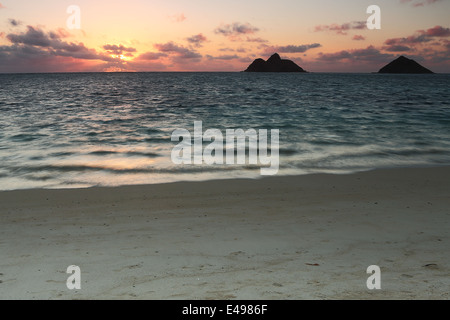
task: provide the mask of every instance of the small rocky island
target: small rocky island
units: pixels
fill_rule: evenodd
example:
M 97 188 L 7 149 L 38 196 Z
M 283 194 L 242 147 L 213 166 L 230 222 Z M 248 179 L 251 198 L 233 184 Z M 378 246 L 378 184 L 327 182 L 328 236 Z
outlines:
M 278 53 L 275 53 L 266 61 L 260 58 L 255 60 L 244 72 L 307 72 L 299 66 L 297 64 L 290 60 L 281 59 Z
M 415 61 L 407 58 L 403 56 L 401 56 L 390 63 L 381 69 L 380 68 L 379 73 L 386 73 L 407 74 L 433 74 L 432 71 L 424 67 Z

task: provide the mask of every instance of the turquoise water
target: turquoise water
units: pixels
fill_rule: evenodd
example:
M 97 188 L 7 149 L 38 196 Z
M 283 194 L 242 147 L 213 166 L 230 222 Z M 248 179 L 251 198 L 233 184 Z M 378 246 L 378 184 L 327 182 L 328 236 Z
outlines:
M 240 177 L 258 178 L 261 174 L 258 167 L 246 165 L 174 165 L 169 157 L 176 142 L 170 141 L 174 129 L 183 128 L 193 131 L 194 121 L 203 121 L 203 129 L 280 129 L 280 175 L 322 172 L 333 173 L 353 172 L 377 168 L 446 165 L 450 164 L 450 75 L 310 74 L 191 73 L 94 73 L 90 74 L 48 74 L 0 75 L 0 189 L 89 187 L 100 185 L 109 186 Z

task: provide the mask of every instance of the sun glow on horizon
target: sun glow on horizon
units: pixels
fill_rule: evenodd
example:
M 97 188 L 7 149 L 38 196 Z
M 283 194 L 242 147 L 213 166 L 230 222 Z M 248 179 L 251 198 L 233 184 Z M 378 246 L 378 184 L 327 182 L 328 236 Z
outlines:
M 125 61 L 130 61 L 134 58 L 133 57 L 122 55 L 124 54 L 116 55 L 112 54 L 111 57 L 111 58 L 115 59 L 119 59 Z
M 116 2 L 77 0 L 81 15 L 81 29 L 70 30 L 66 25 L 66 21 L 71 16 L 66 13 L 67 3 L 48 0 L 41 3 L 19 0 L 0 0 L 0 68 L 0 72 L 95 71 L 242 71 L 256 58 L 266 59 L 276 52 L 283 58 L 292 60 L 306 70 L 313 72 L 372 72 L 401 55 L 407 55 L 437 72 L 450 72 L 450 27 L 448 23 L 450 1 L 400 0 L 378 0 L 382 15 L 382 30 L 368 30 L 365 26 L 367 5 L 359 0 L 349 0 L 337 2 L 333 0 L 307 1 L 282 0 L 282 5 L 275 7 L 267 0 L 230 1 L 226 3 L 203 0 L 194 3 L 178 0 L 168 1 L 156 0 L 149 3 L 138 0 L 130 0 L 126 3 Z M 298 12 L 302 12 L 302 19 L 298 19 Z

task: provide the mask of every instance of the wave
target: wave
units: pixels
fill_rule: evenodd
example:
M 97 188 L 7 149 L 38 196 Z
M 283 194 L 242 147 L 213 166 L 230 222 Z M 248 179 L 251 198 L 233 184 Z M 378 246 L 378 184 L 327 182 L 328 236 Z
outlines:
M 11 167 L 7 168 L 14 174 L 21 173 L 25 174 L 30 173 L 56 172 L 60 173 L 71 172 L 106 172 L 116 174 L 140 174 L 163 173 L 171 174 L 186 173 L 216 172 L 225 171 L 232 171 L 241 169 L 250 170 L 258 169 L 261 167 L 244 165 L 240 166 L 226 166 L 204 165 L 200 166 L 190 165 L 179 166 L 168 168 L 151 167 L 145 168 L 118 168 L 96 165 L 44 165 L 40 166 L 33 166 Z
M 162 156 L 159 154 L 148 152 L 129 151 L 125 152 L 115 151 L 103 150 L 97 150 L 99 151 L 95 151 L 88 153 L 91 155 L 101 156 L 110 155 L 116 155 L 135 156 L 143 157 L 154 158 Z
M 48 135 L 41 134 L 37 134 L 33 133 L 34 134 L 18 134 L 10 137 L 9 139 L 14 142 L 28 142 L 33 141 L 39 139 L 43 137 L 48 137 Z
M 13 179 L 27 178 L 42 181 L 41 185 L 47 186 L 50 180 L 60 181 L 95 178 L 99 181 L 124 181 L 126 174 L 146 176 L 161 173 L 176 180 L 178 175 L 184 173 L 223 172 L 223 176 L 230 175 L 230 170 L 255 173 L 259 166 L 174 166 L 169 158 L 170 151 L 177 143 L 171 141 L 171 133 L 178 128 L 185 128 L 193 134 L 193 121 L 204 121 L 204 130 L 212 128 L 224 129 L 280 129 L 280 168 L 290 169 L 294 172 L 335 170 L 353 168 L 364 169 L 376 167 L 415 164 L 450 164 L 450 92 L 448 88 L 449 75 L 436 75 L 423 81 L 423 77 L 405 76 L 380 77 L 373 75 L 312 74 L 302 76 L 281 74 L 252 76 L 238 73 L 165 74 L 153 73 L 132 74 L 0 75 L 1 80 L 8 81 L 8 94 L 0 97 L 0 140 L 0 176 L 3 182 L 9 177 Z M 39 184 L 30 182 L 24 186 Z M 35 87 L 40 89 L 37 97 Z

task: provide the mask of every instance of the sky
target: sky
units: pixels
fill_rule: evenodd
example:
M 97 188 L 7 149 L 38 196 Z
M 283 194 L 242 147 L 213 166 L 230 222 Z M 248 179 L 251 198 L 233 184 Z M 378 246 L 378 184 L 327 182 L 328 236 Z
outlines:
M 450 0 L 266 0 L 129 0 L 125 1 L 107 0 L 0 0 L 0 73 L 49 72 L 186 71 L 242 71 L 256 58 L 266 59 L 276 52 L 283 58 L 292 60 L 309 72 L 375 72 L 401 54 L 413 59 L 435 72 L 450 73 Z M 377 5 L 381 10 L 381 29 L 370 30 L 367 26 L 367 21 L 371 14 L 366 11 L 370 5 Z M 68 10 L 74 5 L 80 11 Z

